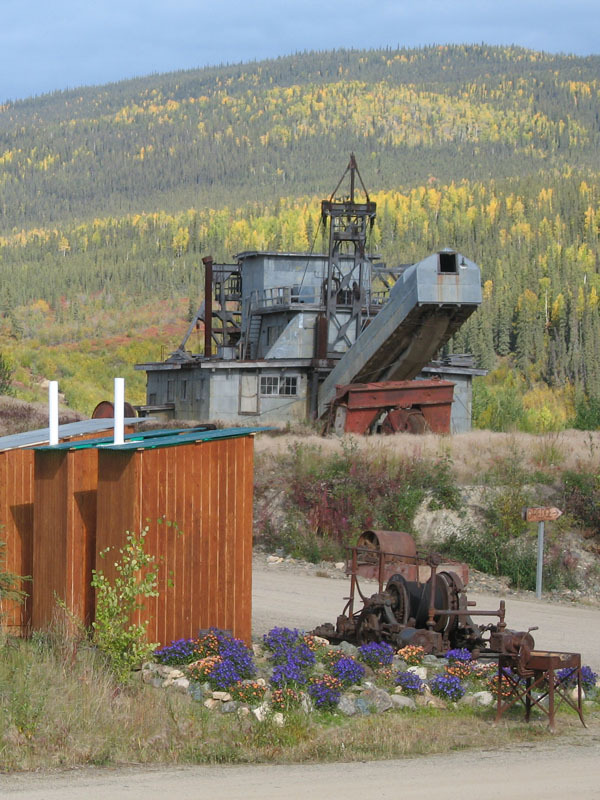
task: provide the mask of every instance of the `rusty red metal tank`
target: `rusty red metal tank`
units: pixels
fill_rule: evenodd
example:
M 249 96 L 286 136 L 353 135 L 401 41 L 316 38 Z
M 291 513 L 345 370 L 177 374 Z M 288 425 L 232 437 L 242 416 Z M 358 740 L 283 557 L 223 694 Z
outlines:
M 394 381 L 337 386 L 337 394 L 331 405 L 328 427 L 339 434 L 346 433 L 364 434 L 377 432 L 392 433 L 404 431 L 414 433 L 431 432 L 441 434 L 450 433 L 451 410 L 455 383 L 449 381 L 433 379 L 428 380 Z
M 92 419 L 110 419 L 114 418 L 114 402 L 107 400 L 103 400 L 96 406 L 92 414 Z M 124 406 L 124 417 L 127 418 L 136 417 L 137 413 L 131 404 L 125 401 Z

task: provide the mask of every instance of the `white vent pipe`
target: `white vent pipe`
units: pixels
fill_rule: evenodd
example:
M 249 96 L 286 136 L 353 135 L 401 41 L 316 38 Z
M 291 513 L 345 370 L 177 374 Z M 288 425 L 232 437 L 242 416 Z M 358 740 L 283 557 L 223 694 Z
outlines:
M 114 378 L 114 444 L 119 445 L 124 444 L 124 378 Z
M 58 426 L 59 428 L 58 399 L 58 381 L 49 381 L 49 406 L 48 410 L 49 418 L 49 445 L 57 445 L 59 441 Z

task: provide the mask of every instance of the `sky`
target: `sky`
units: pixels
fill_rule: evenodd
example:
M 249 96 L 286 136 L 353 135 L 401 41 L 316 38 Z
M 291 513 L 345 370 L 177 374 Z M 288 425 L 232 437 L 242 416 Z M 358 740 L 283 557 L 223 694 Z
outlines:
M 333 4 L 324 0 L 126 0 L 1 0 L 2 22 L 0 29 L 0 102 L 86 85 L 97 85 L 150 74 L 213 65 L 237 63 L 288 55 L 297 52 L 346 48 L 413 47 L 434 44 L 514 44 L 551 53 L 600 54 L 600 0 L 373 0 L 345 0 Z

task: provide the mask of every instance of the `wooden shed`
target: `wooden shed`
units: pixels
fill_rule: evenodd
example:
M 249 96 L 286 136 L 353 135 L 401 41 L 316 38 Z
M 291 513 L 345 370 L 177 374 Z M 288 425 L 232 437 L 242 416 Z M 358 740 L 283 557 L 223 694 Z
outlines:
M 50 448 L 35 451 L 34 473 L 33 584 L 32 628 L 41 630 L 50 624 L 58 600 L 64 603 L 69 611 L 86 625 L 90 625 L 93 618 L 93 591 L 90 585 L 92 570 L 95 564 L 96 496 L 98 469 L 97 449 L 88 448 L 58 450 Z
M 31 611 L 31 624 L 34 629 L 43 629 L 51 623 L 58 599 L 68 611 L 87 627 L 94 619 L 94 593 L 91 585 L 92 573 L 96 560 L 96 511 L 98 476 L 98 449 L 113 443 L 111 438 L 76 441 L 71 441 L 52 446 L 36 447 L 34 455 L 34 486 L 32 564 L 29 574 L 33 575 L 33 600 Z M 137 448 L 143 441 L 164 437 L 175 438 L 185 430 L 156 430 L 126 435 L 126 441 L 134 440 Z
M 230 631 L 249 643 L 251 638 L 252 514 L 253 484 L 253 435 L 257 428 L 235 428 L 215 431 L 183 433 L 178 436 L 107 446 L 98 449 L 98 482 L 96 544 L 97 564 L 109 578 L 114 576 L 115 552 L 125 543 L 126 531 L 139 532 L 147 527 L 146 552 L 154 556 L 159 567 L 159 597 L 146 600 L 144 610 L 136 615 L 139 621 L 148 621 L 148 640 L 162 644 L 184 637 L 194 637 L 200 629 L 213 626 Z M 112 547 L 111 556 L 101 560 L 100 552 Z
M 34 453 L 31 447 L 47 444 L 49 440 L 49 428 L 44 428 L 0 438 L 0 540 L 5 543 L 5 569 L 17 575 L 33 576 L 34 477 Z M 17 636 L 30 631 L 33 602 L 33 582 L 28 580 L 22 582 L 20 587 L 28 596 L 23 604 L 5 602 L 0 611 L 0 622 L 6 631 Z M 111 419 L 97 419 L 65 424 L 59 427 L 59 440 L 73 442 L 95 436 L 109 429 L 113 423 Z M 127 419 L 127 425 L 137 424 L 143 420 Z

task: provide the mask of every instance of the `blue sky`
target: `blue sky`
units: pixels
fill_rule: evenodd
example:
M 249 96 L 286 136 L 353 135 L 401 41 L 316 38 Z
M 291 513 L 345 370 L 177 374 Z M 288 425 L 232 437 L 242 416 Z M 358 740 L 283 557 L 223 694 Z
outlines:
M 2 24 L 0 28 L 0 102 L 83 85 L 100 84 L 153 73 L 274 57 L 307 50 L 458 43 L 514 44 L 554 53 L 599 54 L 600 0 L 377 0 L 368 4 L 362 0 L 344 0 L 335 4 L 319 0 L 101 0 L 2 0 Z

